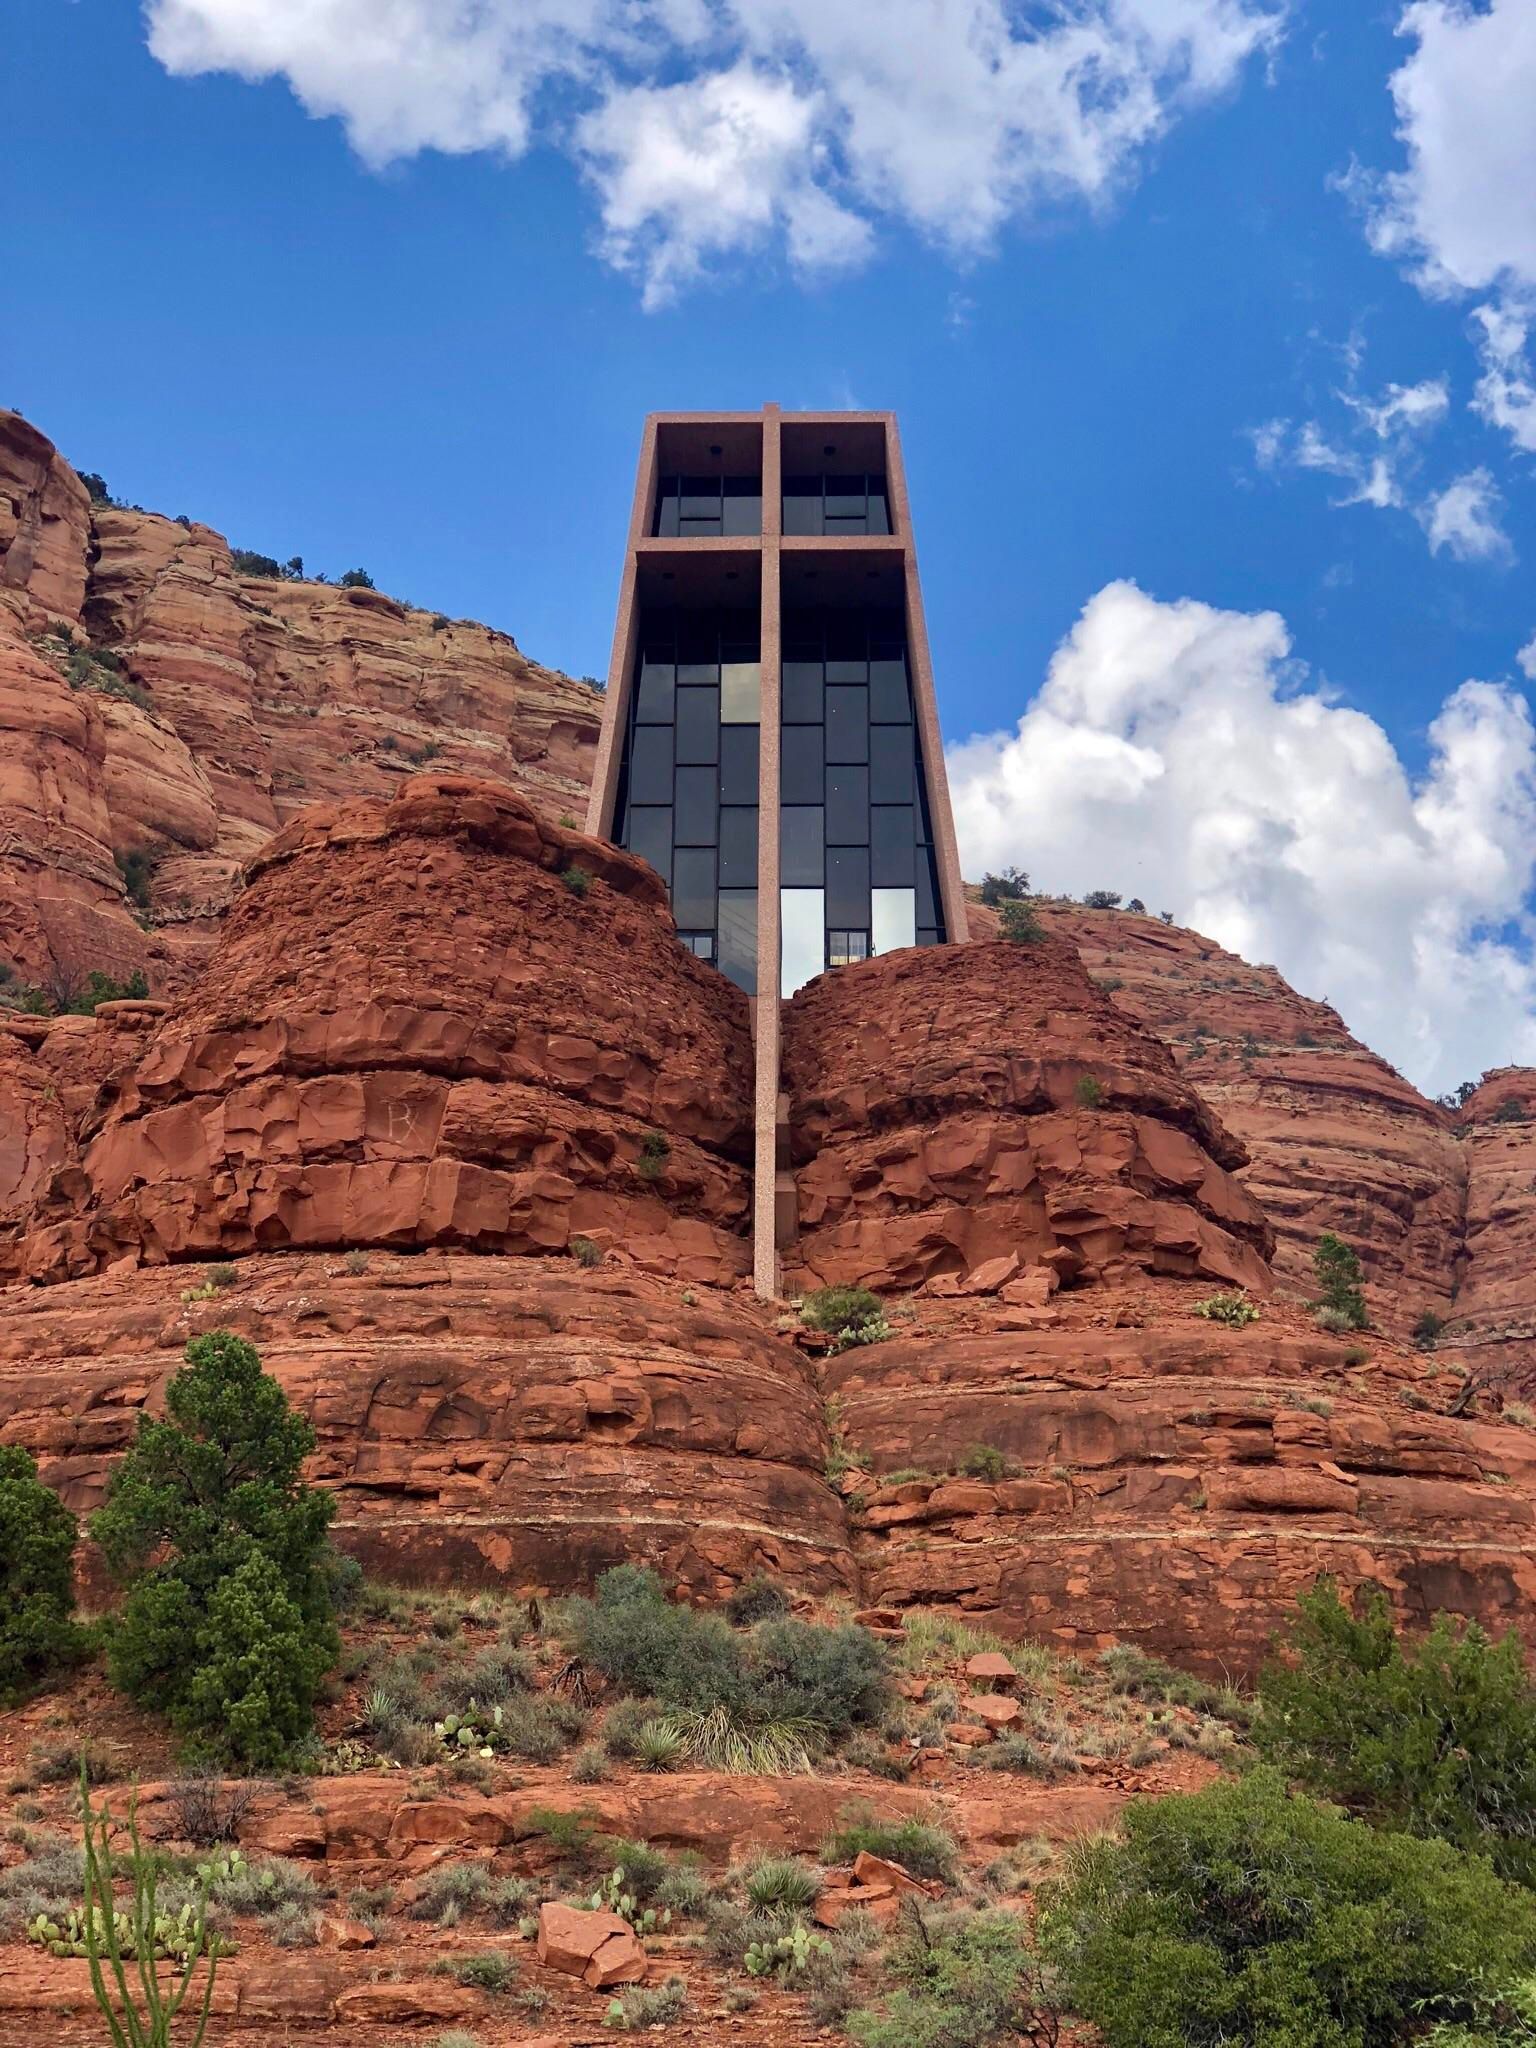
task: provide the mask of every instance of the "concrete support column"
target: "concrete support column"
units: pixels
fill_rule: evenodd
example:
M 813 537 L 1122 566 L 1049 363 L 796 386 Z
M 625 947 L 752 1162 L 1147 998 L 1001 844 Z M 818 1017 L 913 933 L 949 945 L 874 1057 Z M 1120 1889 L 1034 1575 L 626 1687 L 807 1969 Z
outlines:
M 782 487 L 780 409 L 769 404 L 763 414 L 760 654 L 761 670 L 758 811 L 757 999 L 755 1009 L 754 1183 L 753 1188 L 753 1274 L 756 1293 L 770 1299 L 778 1293 L 778 1231 L 775 1196 L 779 1175 L 777 1136 L 781 1045 L 780 956 L 780 828 L 779 813 L 782 643 L 781 622 Z

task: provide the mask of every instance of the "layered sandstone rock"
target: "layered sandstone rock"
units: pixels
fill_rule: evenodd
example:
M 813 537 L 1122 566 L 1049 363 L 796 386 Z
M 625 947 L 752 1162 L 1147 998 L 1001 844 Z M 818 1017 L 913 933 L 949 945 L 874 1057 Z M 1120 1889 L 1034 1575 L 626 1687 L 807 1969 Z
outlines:
M 1479 1385 L 1497 1398 L 1529 1405 L 1536 1396 L 1536 1069 L 1512 1067 L 1491 1071 L 1457 1114 L 1468 1163 L 1467 1223 L 1462 1285 L 1455 1299 L 1445 1340 Z
M 493 783 L 421 775 L 388 803 L 366 800 L 312 812 L 269 843 L 225 924 L 217 957 L 194 993 L 158 1021 L 135 1064 L 105 1089 L 99 1129 L 78 1129 L 78 1166 L 55 1171 L 15 1227 L 10 1262 L 36 1280 L 88 1273 L 113 1263 L 212 1257 L 274 1247 L 446 1245 L 561 1253 L 576 1236 L 619 1246 L 637 1263 L 695 1281 L 728 1281 L 745 1269 L 750 1048 L 745 997 L 679 946 L 658 878 L 634 857 L 542 822 L 527 801 Z M 30 1141 L 16 1182 L 38 1171 Z
M 1321 1572 L 1384 1584 L 1405 1617 L 1420 1622 L 1440 1608 L 1528 1631 L 1536 1589 L 1536 1435 L 1509 1425 L 1462 1421 L 1439 1411 L 1456 1376 L 1379 1340 L 1354 1346 L 1307 1329 L 1305 1318 L 1272 1305 L 1246 1329 L 1198 1321 L 1184 1300 L 1150 1290 L 1102 1308 L 1087 1291 L 1033 1329 L 1009 1328 L 1006 1310 L 924 1308 L 920 1330 L 827 1360 L 823 1380 L 837 1401 L 849 1447 L 869 1468 L 853 1480 L 864 1503 L 858 1548 L 865 1597 L 885 1605 L 942 1604 L 998 1629 L 1088 1651 L 1120 1639 L 1213 1671 L 1252 1672 L 1301 1591 Z M 1005 1465 L 999 1480 L 963 1476 L 963 1465 Z
M 612 1263 L 588 1272 L 562 1261 L 428 1253 L 408 1257 L 374 1251 L 362 1262 L 291 1253 L 241 1260 L 236 1283 L 211 1299 L 186 1299 L 186 1269 L 160 1269 L 9 1293 L 0 1322 L 0 1438 L 33 1448 L 46 1479 L 82 1515 L 100 1503 L 112 1462 L 130 1443 L 140 1407 L 157 1408 L 190 1336 L 225 1327 L 247 1337 L 319 1434 L 311 1476 L 337 1496 L 336 1541 L 387 1579 L 572 1589 L 619 1561 L 649 1562 L 700 1600 L 717 1600 L 757 1570 L 818 1594 L 855 1590 L 842 1505 L 822 1478 L 830 1440 L 813 1374 L 747 1294 L 709 1294 L 692 1306 L 681 1290 Z
M 46 438 L 14 414 L 0 412 L 0 960 L 35 982 L 146 970 L 156 994 L 182 987 L 207 957 L 219 917 L 239 887 L 241 866 L 280 825 L 316 800 L 387 793 L 426 760 L 523 788 L 548 818 L 581 812 L 602 706 L 594 689 L 524 659 L 508 635 L 401 604 L 379 592 L 237 575 L 226 540 L 208 526 L 91 502 L 79 479 Z M 151 863 L 147 908 L 129 899 L 113 857 L 146 854 Z M 103 652 L 116 669 L 80 664 L 84 652 Z
M 1459 1279 L 1468 1164 L 1449 1116 L 1350 1035 L 1334 1009 L 1296 994 L 1271 967 L 1252 966 L 1200 935 L 1146 915 L 1043 904 L 1042 922 L 1077 947 L 1087 969 L 1118 1009 L 1149 1027 L 1174 1053 L 1184 1077 L 1246 1146 L 1251 1162 L 1238 1175 L 1276 1230 L 1275 1277 L 1282 1290 L 1303 1299 L 1315 1290 L 1312 1253 L 1323 1230 L 1335 1231 L 1362 1257 L 1372 1317 L 1383 1328 L 1405 1336 L 1425 1310 L 1449 1315 Z M 971 912 L 983 930 L 994 929 L 993 915 L 978 903 Z
M 1271 1235 L 1260 1209 L 1232 1177 L 1247 1155 L 1178 1073 L 1165 1047 L 1094 989 L 1072 947 L 1056 942 L 1026 947 L 992 942 L 887 955 L 819 978 L 797 994 L 786 1015 L 784 1062 L 799 1222 L 799 1238 L 785 1253 L 786 1287 L 852 1283 L 895 1289 L 967 1274 L 995 1259 L 1046 1266 L 1068 1283 L 1083 1284 L 1140 1269 L 1208 1278 L 1267 1292 Z

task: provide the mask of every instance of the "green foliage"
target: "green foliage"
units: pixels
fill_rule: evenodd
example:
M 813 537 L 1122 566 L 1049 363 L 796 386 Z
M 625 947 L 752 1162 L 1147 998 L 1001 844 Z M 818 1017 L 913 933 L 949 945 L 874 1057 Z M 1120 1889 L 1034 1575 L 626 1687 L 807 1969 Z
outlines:
M 637 1168 L 638 1176 L 648 1181 L 656 1181 L 662 1177 L 671 1149 L 669 1141 L 661 1131 L 651 1130 L 643 1134 Z
M 1108 2048 L 1382 2048 L 1416 2038 L 1423 2016 L 1450 2021 L 1470 2017 L 1486 1972 L 1501 1981 L 1536 1959 L 1536 1925 L 1524 1896 L 1498 1880 L 1487 1865 L 1441 1844 L 1380 1832 L 1288 1791 L 1280 1775 L 1261 1767 L 1237 1782 L 1220 1782 L 1195 1795 L 1135 1802 L 1122 1815 L 1122 1837 L 1082 1841 L 1069 1853 L 1065 1880 L 1042 1888 L 1039 1928 L 1046 1955 L 1061 1972 L 1070 2004 L 1099 2029 Z
M 593 878 L 590 872 L 578 864 L 572 863 L 562 870 L 560 877 L 562 883 L 570 894 L 579 899 L 583 899 L 588 895 Z
M 855 1346 L 883 1341 L 893 1334 L 879 1297 L 864 1287 L 829 1287 L 811 1292 L 801 1303 L 801 1319 L 808 1326 L 831 1335 L 833 1353 Z
M 1536 1975 L 1487 1994 L 1479 2000 L 1476 2017 L 1468 2023 L 1443 2023 L 1435 2025 L 1424 2038 L 1426 2048 L 1536 2048 Z
M 568 1250 L 571 1257 L 582 1268 L 594 1268 L 602 1263 L 603 1255 L 601 1248 L 592 1240 L 582 1235 L 576 1235 L 569 1240 Z
M 503 1951 L 487 1951 L 451 1958 L 441 1967 L 460 1984 L 492 1994 L 507 1992 L 518 1976 L 518 1963 L 515 1957 Z
M 1512 1096 L 1501 1102 L 1491 1114 L 1490 1121 L 1494 1123 L 1521 1124 L 1530 1121 L 1530 1113 L 1523 1099 Z
M 725 1611 L 733 1626 L 744 1627 L 788 1613 L 791 1604 L 789 1596 L 779 1583 L 760 1570 L 738 1586 L 727 1601 Z
M 1416 1320 L 1412 1333 L 1413 1341 L 1419 1349 L 1434 1350 L 1447 1325 L 1447 1320 L 1434 1311 L 1425 1309 Z
M 80 482 L 85 485 L 92 505 L 110 506 L 115 503 L 102 476 L 94 472 L 78 472 Z
M 1046 938 L 1046 931 L 1033 905 L 1029 901 L 1005 900 L 999 908 L 999 926 L 1002 939 L 1015 945 L 1030 945 L 1040 943 Z
M 1362 1288 L 1362 1269 L 1357 1253 L 1334 1233 L 1325 1232 L 1320 1236 L 1313 1259 L 1319 1293 L 1316 1307 L 1330 1311 L 1334 1317 L 1341 1319 L 1340 1327 L 1362 1329 L 1368 1327 L 1368 1315 Z
M 358 588 L 371 590 L 375 588 L 374 580 L 366 570 L 359 567 L 344 572 L 338 579 L 339 586 L 343 588 Z
M 1098 1664 L 1113 1693 L 1151 1703 L 1179 1705 L 1244 1726 L 1252 1716 L 1249 1702 L 1231 1686 L 1220 1686 L 1179 1669 L 1131 1644 L 1114 1644 L 1100 1653 Z
M 148 911 L 151 906 L 151 893 L 155 873 L 163 857 L 163 848 L 150 848 L 114 852 L 114 860 L 122 880 L 126 896 L 140 911 Z
M 1536 1887 L 1536 1691 L 1514 1632 L 1495 1644 L 1473 1623 L 1462 1627 L 1442 1613 L 1421 1643 L 1405 1648 L 1395 1629 L 1389 1600 L 1379 1588 L 1368 1591 L 1351 1613 L 1331 1580 L 1323 1579 L 1299 1600 L 1300 1614 L 1291 1638 L 1292 1661 L 1270 1663 L 1263 1673 L 1254 1736 L 1262 1753 L 1297 1778 L 1379 1823 L 1486 1854 L 1502 1875 Z
M 880 1717 L 888 1697 L 886 1661 L 879 1641 L 854 1623 L 821 1629 L 779 1614 L 740 1634 L 721 1616 L 671 1602 L 655 1572 L 621 1565 L 599 1578 L 595 1599 L 572 1601 L 567 1613 L 578 1654 L 624 1691 L 655 1701 L 661 1711 L 632 1738 L 635 1753 L 652 1768 L 666 1768 L 684 1753 L 713 1768 L 782 1772 L 806 1768 L 812 1749 Z M 610 1713 L 606 1739 L 613 1748 L 615 1716 Z
M 850 2015 L 848 2031 L 860 2048 L 991 2048 L 991 2044 L 1053 2043 L 1057 2037 L 1054 2000 L 1031 1945 L 1027 1923 L 1017 1913 L 995 1909 L 914 1917 L 887 1953 L 886 1961 L 899 1983 L 883 2014 L 864 2009 Z
M 435 633 L 440 633 L 448 630 L 451 623 L 448 616 L 439 612 L 433 615 L 430 622 L 431 630 Z
M 82 1784 L 84 1900 L 79 1922 L 94 2000 L 113 2048 L 200 2048 L 207 2030 L 221 1945 L 207 1930 L 208 1885 L 200 1881 L 190 1924 L 173 1928 L 179 1952 L 166 1951 L 177 1965 L 167 1981 L 154 1966 L 161 1915 L 157 1903 L 158 1862 L 142 1848 L 132 1801 L 128 1813 L 128 1874 L 133 1890 L 126 1915 L 117 1912 L 113 1870 L 122 1868 L 123 1854 L 112 1846 L 113 1827 L 107 1808 L 93 1813 L 87 1788 Z M 207 1965 L 201 2000 L 192 2007 L 186 2027 L 177 2027 L 201 1962 Z M 139 1988 L 131 1989 L 130 1963 Z
M 1084 907 L 1093 910 L 1104 911 L 1117 909 L 1123 900 L 1121 892 L 1104 889 L 1096 889 L 1085 892 L 1082 901 Z
M 1259 1319 L 1260 1309 L 1243 1293 L 1220 1292 L 1194 1305 L 1194 1313 L 1204 1318 L 1232 1327 L 1242 1327 Z
M 1091 1109 L 1098 1109 L 1104 1101 L 1105 1092 L 1103 1084 L 1095 1075 L 1082 1075 L 1076 1082 L 1074 1092 L 1075 1100 L 1080 1107 Z
M 813 1866 L 789 1856 L 760 1857 L 747 1870 L 743 1879 L 743 1888 L 750 1904 L 758 1911 L 806 1911 L 816 1902 L 821 1886 L 820 1874 Z
M 295 1413 L 251 1346 L 224 1330 L 189 1342 L 185 1367 L 169 1382 L 164 1419 L 140 1414 L 135 1442 L 112 1474 L 106 1503 L 90 1525 L 111 1570 L 127 1589 L 123 1610 L 108 1642 L 113 1682 L 141 1703 L 165 1712 L 185 1731 L 255 1766 L 278 1765 L 311 1730 L 315 1692 L 339 1649 L 323 1562 L 333 1500 L 302 1482 L 299 1468 L 316 1441 L 309 1422 Z
M 636 1985 L 628 1986 L 609 2002 L 602 2024 L 618 2031 L 633 2031 L 660 2028 L 681 2016 L 687 2006 L 687 1986 L 683 1978 L 673 1975 L 660 1986 L 650 1987 Z
M 587 1909 L 594 1911 L 606 1910 L 625 1920 L 642 1937 L 667 1933 L 671 1929 L 670 1909 L 645 1905 L 639 1892 L 629 1881 L 625 1867 L 621 1864 L 610 1870 L 586 1901 Z
M 0 1699 L 11 1698 L 77 1656 L 83 1640 L 75 1624 L 72 1562 L 77 1533 L 76 1518 L 53 1491 L 38 1479 L 35 1459 L 19 1445 L 0 1445 Z
M 832 1953 L 831 1943 L 801 1922 L 782 1935 L 751 1943 L 742 1957 L 744 1968 L 754 1977 L 780 1976 L 794 1977 L 805 1971 L 813 1956 Z
M 993 1482 L 1002 1480 L 1007 1474 L 1007 1461 L 1003 1453 L 995 1447 L 981 1443 L 971 1444 L 961 1455 L 956 1469 L 966 1476 Z
M 985 873 L 980 891 L 982 904 L 996 908 L 1006 903 L 1020 901 L 1028 897 L 1030 891 L 1029 876 L 1016 866 L 1007 866 L 999 874 Z
M 956 1871 L 956 1845 L 948 1833 L 938 1826 L 910 1815 L 897 1822 L 882 1820 L 866 1807 L 843 1814 L 839 1827 L 822 1846 L 822 1860 L 833 1864 L 850 1863 L 863 1851 L 901 1864 L 914 1876 L 950 1882 Z

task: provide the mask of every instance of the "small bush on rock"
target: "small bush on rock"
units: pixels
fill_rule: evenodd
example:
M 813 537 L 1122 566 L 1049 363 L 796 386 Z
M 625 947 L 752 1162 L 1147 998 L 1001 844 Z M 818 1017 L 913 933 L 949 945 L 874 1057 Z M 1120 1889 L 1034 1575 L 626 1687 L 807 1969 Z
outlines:
M 1433 1835 L 1488 1856 L 1502 1875 L 1536 1887 L 1536 1691 L 1514 1632 L 1495 1644 L 1479 1627 L 1439 1615 L 1424 1641 L 1405 1649 L 1395 1628 L 1390 1603 L 1380 1588 L 1367 1590 L 1352 1613 L 1326 1577 L 1301 1598 L 1288 1661 L 1271 1661 L 1262 1675 L 1254 1738 L 1262 1753 L 1290 1774 L 1378 1823 L 1420 1835 Z
M 1058 2040 L 1057 2002 L 1032 1947 L 1027 1923 L 1017 1913 L 993 1909 L 932 1916 L 916 1913 L 888 1951 L 886 1961 L 900 1984 L 883 2013 L 865 2009 L 851 2014 L 847 2029 L 860 2048 L 992 2048 L 992 2044 L 1031 2043 L 1046 2048 Z
M 188 1343 L 187 1364 L 168 1385 L 164 1419 L 140 1414 L 135 1442 L 111 1475 L 106 1502 L 90 1525 L 111 1569 L 128 1591 L 109 1641 L 109 1667 L 114 1683 L 143 1704 L 166 1712 L 183 1731 L 256 1766 L 273 1766 L 285 1760 L 312 1729 L 314 1694 L 340 1649 L 324 1570 L 325 1536 L 335 1502 L 303 1482 L 299 1468 L 316 1441 L 311 1424 L 294 1412 L 250 1345 L 222 1330 Z
M 1461 1856 L 1446 1844 L 1381 1833 L 1289 1791 L 1280 1775 L 1262 1768 L 1197 1794 L 1133 1803 L 1122 1816 L 1122 1837 L 1085 1841 L 1069 1852 L 1065 1880 L 1043 1887 L 1039 1927 L 1045 1954 L 1061 1972 L 1069 2002 L 1098 2028 L 1110 2048 L 1389 2048 L 1419 2036 L 1425 2014 L 1451 2021 L 1471 2017 L 1486 1977 L 1507 1978 L 1536 1958 L 1536 1925 L 1525 1896 L 1500 1881 L 1483 1860 Z
M 1031 945 L 1043 942 L 1046 937 L 1045 928 L 1032 904 L 1021 900 L 1006 900 L 999 906 L 999 925 L 1002 938 L 1007 942 L 1018 945 Z
M 831 1864 L 851 1863 L 862 1851 L 899 1863 L 914 1876 L 949 1882 L 955 1874 L 957 1853 L 954 1839 L 940 1827 L 910 1816 L 898 1822 L 884 1821 L 867 1808 L 846 1812 L 837 1831 L 822 1845 L 822 1861 Z
M 1324 1232 L 1319 1239 L 1313 1259 L 1319 1292 L 1314 1308 L 1329 1313 L 1331 1319 L 1323 1326 L 1332 1329 L 1365 1329 L 1368 1325 L 1368 1314 L 1362 1287 L 1362 1269 L 1358 1254 L 1333 1232 Z
M 1242 1327 L 1259 1319 L 1260 1309 L 1243 1294 L 1222 1292 L 1212 1296 L 1196 1304 L 1194 1310 L 1195 1315 L 1232 1327 Z
M 84 1639 L 74 1622 L 73 1555 L 77 1533 L 76 1518 L 53 1491 L 38 1479 L 35 1459 L 18 1445 L 0 1445 L 0 1700 L 13 1697 L 79 1655 Z

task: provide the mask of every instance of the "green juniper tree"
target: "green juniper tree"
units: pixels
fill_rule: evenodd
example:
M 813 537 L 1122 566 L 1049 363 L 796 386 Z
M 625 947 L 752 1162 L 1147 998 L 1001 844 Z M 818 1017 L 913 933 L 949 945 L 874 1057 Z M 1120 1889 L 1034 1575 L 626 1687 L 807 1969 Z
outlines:
M 1368 1326 L 1368 1313 L 1362 1287 L 1362 1267 L 1357 1253 L 1333 1232 L 1323 1232 L 1314 1251 L 1314 1266 L 1320 1295 L 1314 1305 L 1347 1327 L 1362 1329 Z
M 72 1564 L 77 1532 L 76 1518 L 53 1491 L 39 1480 L 34 1458 L 18 1445 L 0 1445 L 0 1701 L 17 1694 L 78 1653 L 81 1637 L 73 1619 L 74 1600 Z
M 311 1730 L 315 1690 L 340 1649 L 323 1562 L 333 1500 L 302 1482 L 299 1468 L 316 1441 L 311 1424 L 294 1412 L 252 1346 L 225 1330 L 189 1342 L 186 1367 L 169 1382 L 164 1420 L 140 1415 L 136 1441 L 112 1475 L 107 1500 L 90 1525 L 112 1571 L 127 1588 L 123 1612 L 109 1642 L 109 1668 L 114 1682 L 138 1701 L 166 1713 L 183 1729 L 253 1766 L 279 1764 Z

